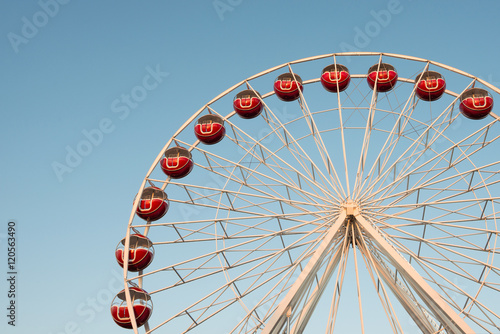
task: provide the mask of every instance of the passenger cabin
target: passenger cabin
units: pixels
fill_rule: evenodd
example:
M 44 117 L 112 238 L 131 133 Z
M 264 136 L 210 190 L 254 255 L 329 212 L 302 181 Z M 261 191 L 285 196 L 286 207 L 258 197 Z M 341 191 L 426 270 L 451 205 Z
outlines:
M 144 270 L 152 261 L 154 257 L 154 252 L 153 243 L 146 237 L 140 234 L 131 234 L 130 237 L 129 246 L 128 271 L 133 272 L 138 272 Z M 115 252 L 115 256 L 120 266 L 123 267 L 125 258 L 125 244 L 126 240 L 124 237 L 120 242 L 116 248 Z
M 129 288 L 132 303 L 132 307 L 134 311 L 137 327 L 140 327 L 146 323 L 152 314 L 153 308 L 152 302 L 149 294 L 144 290 L 138 287 L 134 286 Z M 131 329 L 133 328 L 132 321 L 126 301 L 125 288 L 115 296 L 111 305 L 111 314 L 115 323 L 124 328 Z
M 398 79 L 398 75 L 395 69 L 392 65 L 384 63 L 379 63 L 381 64 L 376 64 L 370 67 L 368 71 L 367 81 L 370 88 L 372 89 L 376 88 L 377 92 L 387 92 L 391 90 L 396 84 Z
M 350 74 L 346 66 L 339 64 L 333 64 L 324 68 L 322 72 L 321 79 L 321 83 L 327 91 L 336 93 L 344 91 L 348 86 L 350 82 Z
M 226 132 L 224 125 L 224 120 L 220 116 L 213 114 L 209 114 L 203 116 L 198 119 L 195 128 L 195 134 L 198 139 L 205 144 L 211 145 L 220 142 L 224 137 Z
M 247 119 L 255 118 L 261 113 L 263 108 L 263 104 L 259 93 L 252 90 L 245 90 L 238 93 L 235 97 L 233 101 L 233 107 L 236 113 L 241 117 Z
M 493 99 L 489 93 L 489 92 L 484 89 L 478 88 L 470 88 L 463 92 L 460 97 L 460 104 L 459 108 L 463 115 L 471 119 L 478 120 L 486 117 L 491 111 L 493 107 Z
M 418 97 L 422 100 L 427 101 L 435 101 L 439 99 L 444 93 L 446 89 L 446 83 L 444 77 L 440 73 L 433 71 L 426 71 L 417 76 L 415 80 L 415 92 Z
M 194 165 L 191 152 L 190 152 L 184 147 L 177 146 L 167 149 L 164 154 L 166 156 L 161 160 L 160 164 L 161 168 L 166 175 L 172 178 L 177 179 L 182 178 L 188 175 L 191 171 Z
M 136 211 L 137 215 L 143 219 L 150 221 L 155 221 L 161 218 L 165 215 L 168 210 L 169 206 L 167 195 L 160 189 L 156 187 L 149 187 L 144 189 L 142 193 L 141 198 Z
M 299 75 L 290 73 L 286 73 L 279 75 L 276 79 L 274 83 L 274 91 L 278 98 L 284 101 L 292 101 L 297 100 L 300 96 L 300 94 L 303 90 L 303 84 L 302 80 Z

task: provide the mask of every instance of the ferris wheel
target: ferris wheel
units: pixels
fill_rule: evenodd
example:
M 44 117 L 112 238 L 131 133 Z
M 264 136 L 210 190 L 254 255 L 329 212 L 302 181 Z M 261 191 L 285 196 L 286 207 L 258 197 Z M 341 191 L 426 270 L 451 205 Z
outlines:
M 153 162 L 135 198 L 125 237 L 118 245 L 115 256 L 124 270 L 124 290 L 117 294 L 110 309 L 116 323 L 137 333 L 333 333 L 352 332 L 367 333 L 406 332 L 441 333 L 494 333 L 500 331 L 500 276 L 497 213 L 500 208 L 500 118 L 491 110 L 500 90 L 479 78 L 449 66 L 429 60 L 396 54 L 359 52 L 330 54 L 307 58 L 276 66 L 246 79 L 220 94 L 193 114 L 168 141 Z

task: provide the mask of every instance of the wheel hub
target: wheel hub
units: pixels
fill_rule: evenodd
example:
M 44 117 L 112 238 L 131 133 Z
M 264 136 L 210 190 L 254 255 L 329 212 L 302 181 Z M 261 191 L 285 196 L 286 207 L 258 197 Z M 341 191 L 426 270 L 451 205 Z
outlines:
M 345 211 L 348 216 L 352 216 L 359 212 L 359 204 L 354 201 L 350 199 L 346 199 L 341 205 L 341 208 Z

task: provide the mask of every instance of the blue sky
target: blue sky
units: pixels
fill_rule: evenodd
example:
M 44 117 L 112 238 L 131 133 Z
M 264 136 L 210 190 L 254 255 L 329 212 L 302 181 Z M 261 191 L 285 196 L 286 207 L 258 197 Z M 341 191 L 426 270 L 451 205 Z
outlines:
M 0 108 L 3 117 L 0 123 L 0 202 L 0 242 L 2 271 L 6 272 L 6 223 L 13 218 L 18 225 L 18 325 L 15 329 L 7 325 L 4 316 L 0 326 L 2 333 L 124 333 L 111 320 L 108 312 L 109 296 L 117 292 L 119 271 L 113 256 L 115 246 L 125 233 L 133 198 L 153 160 L 170 136 L 202 105 L 232 85 L 267 68 L 301 58 L 340 51 L 379 51 L 411 55 L 441 62 L 481 77 L 500 86 L 499 46 L 498 42 L 500 2 L 495 1 L 347 1 L 280 1 L 248 0 L 120 1 L 26 1 L 0 2 L 0 49 L 1 55 Z M 6 281 L 0 283 L 0 305 L 6 305 Z M 133 90 L 144 95 L 138 102 L 126 102 Z M 392 13 L 386 21 L 376 21 L 382 9 Z M 68 157 L 79 148 L 87 153 L 81 159 Z M 90 136 L 94 141 L 90 147 L 82 143 Z M 377 26 L 370 36 L 365 32 Z

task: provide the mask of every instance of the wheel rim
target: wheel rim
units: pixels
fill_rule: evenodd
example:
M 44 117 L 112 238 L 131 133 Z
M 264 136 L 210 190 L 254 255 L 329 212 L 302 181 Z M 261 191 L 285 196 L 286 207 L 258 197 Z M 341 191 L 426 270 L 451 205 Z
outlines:
M 408 56 L 372 53 L 344 53 L 307 58 L 266 70 L 228 89 L 195 113 L 165 145 L 165 149 L 176 144 L 190 149 L 195 163 L 192 173 L 183 180 L 166 180 L 159 163 L 164 149 L 153 164 L 141 187 L 154 186 L 164 189 L 173 208 L 161 221 L 146 223 L 132 213 L 126 239 L 133 229 L 143 229 L 153 242 L 157 253 L 153 268 L 136 276 L 125 271 L 126 279 L 145 285 L 153 299 L 168 299 L 174 296 L 186 296 L 186 300 L 171 308 L 165 303 L 168 315 L 158 319 L 151 318 L 146 331 L 167 328 L 180 332 L 200 329 L 229 313 L 236 318 L 223 330 L 236 333 L 251 333 L 262 330 L 269 322 L 340 216 L 357 216 L 376 230 L 402 258 L 406 259 L 430 287 L 474 330 L 492 331 L 499 322 L 490 293 L 499 293 L 499 269 L 493 261 L 497 248 L 496 208 L 499 159 L 494 155 L 498 130 L 496 114 L 481 121 L 467 120 L 458 111 L 460 93 L 473 85 L 487 88 L 495 99 L 500 91 L 476 77 L 442 64 Z M 315 299 L 315 291 L 321 291 L 320 279 L 330 277 L 331 284 L 326 285 L 320 302 L 329 301 L 329 311 L 325 313 L 321 329 L 329 333 L 339 330 L 337 315 L 343 304 L 338 290 L 327 286 L 341 287 L 346 277 L 354 278 L 358 296 L 367 290 L 357 268 L 367 267 L 366 278 L 378 287 L 377 301 L 357 299 L 359 329 L 369 332 L 369 319 L 363 311 L 372 302 L 382 305 L 392 331 L 398 333 L 404 330 L 399 297 L 413 299 L 428 330 L 451 332 L 447 324 L 443 324 L 405 276 L 396 277 L 399 269 L 362 226 L 346 219 L 326 249 L 324 258 L 319 260 L 315 280 L 301 289 L 301 297 L 290 312 L 289 325 L 293 332 L 300 332 L 304 312 Z M 225 118 L 226 138 L 214 145 L 198 144 L 191 129 L 199 117 L 210 112 Z M 414 82 L 418 74 L 431 69 L 444 74 L 448 89 L 442 98 L 432 103 L 415 98 Z M 393 90 L 383 93 L 373 92 L 366 83 L 366 71 L 372 64 L 393 63 L 400 76 Z M 231 109 L 233 97 L 244 88 L 262 92 L 264 111 L 254 120 L 240 119 Z M 319 79 L 322 67 L 334 63 L 348 65 L 352 81 L 344 93 L 329 93 L 322 88 Z M 272 91 L 273 79 L 285 72 L 297 73 L 304 79 L 304 90 L 296 102 L 280 102 Z M 348 273 L 349 261 L 354 261 L 354 272 Z M 386 282 L 388 277 L 393 277 L 395 288 Z M 168 217 L 175 206 L 178 210 L 174 217 Z

